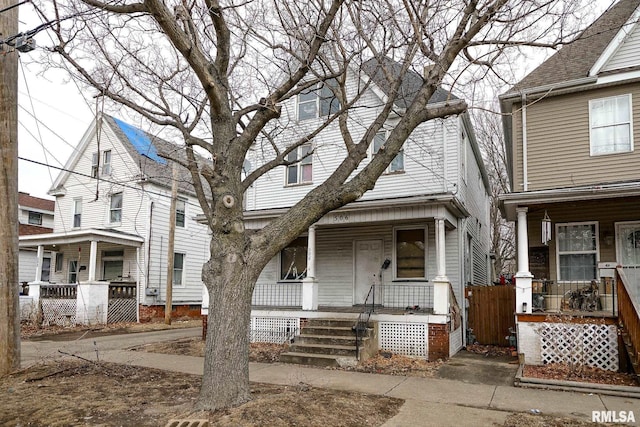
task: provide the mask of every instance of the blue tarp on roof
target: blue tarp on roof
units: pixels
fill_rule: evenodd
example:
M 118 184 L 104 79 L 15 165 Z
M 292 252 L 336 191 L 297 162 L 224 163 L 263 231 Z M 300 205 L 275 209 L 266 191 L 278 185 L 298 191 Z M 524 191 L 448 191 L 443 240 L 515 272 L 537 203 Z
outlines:
M 135 149 L 142 155 L 161 164 L 167 164 L 166 160 L 160 157 L 159 156 L 156 148 L 147 134 L 135 127 L 114 117 L 113 119 L 123 132 Z

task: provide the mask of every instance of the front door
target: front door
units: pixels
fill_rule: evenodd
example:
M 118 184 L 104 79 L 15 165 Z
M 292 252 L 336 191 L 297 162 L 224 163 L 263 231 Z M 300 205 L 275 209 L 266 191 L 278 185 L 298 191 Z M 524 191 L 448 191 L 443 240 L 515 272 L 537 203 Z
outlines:
M 616 224 L 617 230 L 617 262 L 624 267 L 640 267 L 640 222 L 632 222 L 628 223 L 620 223 Z
M 354 304 L 364 304 L 371 285 L 375 283 L 377 286 L 380 282 L 379 281 L 380 268 L 382 263 L 382 256 L 383 244 L 382 240 L 364 240 L 360 241 L 356 241 L 355 248 L 354 269 L 355 273 L 354 284 Z M 376 292 L 376 299 L 377 299 L 381 292 Z M 376 300 L 376 305 L 382 302 Z

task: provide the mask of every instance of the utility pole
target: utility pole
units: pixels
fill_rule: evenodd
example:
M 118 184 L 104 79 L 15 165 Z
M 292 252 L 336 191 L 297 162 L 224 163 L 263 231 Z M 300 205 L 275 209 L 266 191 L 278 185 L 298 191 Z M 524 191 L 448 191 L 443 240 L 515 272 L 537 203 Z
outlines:
M 18 163 L 17 117 L 18 73 L 18 52 L 6 43 L 1 43 L 0 48 L 0 248 L 0 377 L 20 368 L 20 331 L 18 269 Z M 0 0 L 0 41 L 5 41 L 9 37 L 18 33 L 18 11 L 15 0 Z
M 178 170 L 177 165 L 174 161 L 172 171 L 172 187 L 170 208 L 168 252 L 167 255 L 167 276 L 165 310 L 165 324 L 170 325 L 171 323 L 172 301 L 172 290 L 174 266 L 174 249 L 176 214 L 177 197 L 178 175 Z

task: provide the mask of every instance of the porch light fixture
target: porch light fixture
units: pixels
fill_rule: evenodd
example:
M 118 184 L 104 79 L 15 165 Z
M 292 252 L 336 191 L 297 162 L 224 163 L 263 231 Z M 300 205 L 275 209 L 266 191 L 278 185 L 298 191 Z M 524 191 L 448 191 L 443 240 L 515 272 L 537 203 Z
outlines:
M 542 239 L 542 243 L 547 246 L 549 241 L 552 240 L 551 227 L 551 221 L 548 215 L 546 209 L 542 220 L 541 227 Z

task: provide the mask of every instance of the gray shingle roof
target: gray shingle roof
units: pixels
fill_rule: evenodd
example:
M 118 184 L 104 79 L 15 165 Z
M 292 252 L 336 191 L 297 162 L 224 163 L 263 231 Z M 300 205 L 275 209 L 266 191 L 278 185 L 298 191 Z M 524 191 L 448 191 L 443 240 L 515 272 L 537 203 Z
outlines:
M 391 92 L 391 84 L 387 79 L 383 70 L 385 68 L 393 75 L 398 76 L 401 71 L 401 64 L 387 57 L 382 57 L 382 59 L 374 58 L 368 60 L 362 64 L 362 69 L 385 94 L 389 96 Z M 397 107 L 406 108 L 410 105 L 422 85 L 424 81 L 423 77 L 414 71 L 408 70 L 404 77 L 399 89 L 398 95 L 394 102 Z M 430 104 L 442 102 L 459 98 L 447 91 L 441 88 L 437 88 L 429 101 Z
M 509 92 L 513 92 L 536 87 L 578 79 L 587 77 L 590 70 L 614 37 L 640 4 L 640 0 L 621 0 L 611 7 L 587 28 L 583 32 L 575 42 L 564 46 L 557 52 L 510 89 Z
M 137 149 L 118 123 L 112 116 L 104 114 L 103 118 L 114 132 L 134 160 L 141 171 L 148 179 L 148 181 L 164 187 L 170 188 L 172 184 L 172 172 L 173 162 L 168 160 L 164 161 L 153 160 L 155 156 L 148 156 L 142 153 Z M 137 129 L 141 134 L 147 136 L 157 152 L 170 158 L 175 158 L 186 162 L 186 156 L 184 147 L 174 144 L 144 131 Z M 195 191 L 191 175 L 187 169 L 178 165 L 178 190 L 183 193 L 195 195 Z M 207 188 L 206 183 L 204 186 L 206 192 Z

